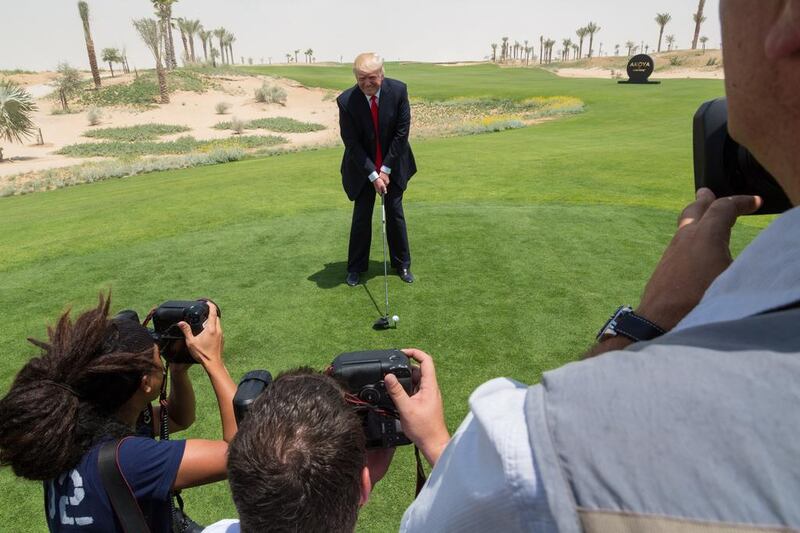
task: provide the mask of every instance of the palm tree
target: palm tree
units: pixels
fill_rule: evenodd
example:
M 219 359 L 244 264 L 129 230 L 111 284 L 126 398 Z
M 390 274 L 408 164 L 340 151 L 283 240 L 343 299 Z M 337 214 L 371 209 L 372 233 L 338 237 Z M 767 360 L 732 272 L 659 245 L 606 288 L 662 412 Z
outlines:
M 706 42 L 708 41 L 708 37 L 704 36 L 699 39 L 702 44 L 702 49 L 704 54 L 706 50 Z
M 222 64 L 225 64 L 225 48 L 224 41 L 227 31 L 221 27 L 216 29 L 212 32 L 219 41 L 221 57 Z
M 234 56 L 233 51 L 232 44 L 236 39 L 234 35 L 230 32 L 226 32 L 225 39 L 225 43 L 227 47 L 228 56 L 230 64 L 235 64 Z
M 571 39 L 567 38 L 562 40 L 562 44 L 563 48 L 562 53 L 562 61 L 567 61 L 569 58 L 569 54 L 572 44 L 572 43 Z
M 594 34 L 602 29 L 593 22 L 589 22 L 586 27 L 587 32 L 588 31 L 590 38 L 588 57 L 591 59 L 593 52 L 592 50 L 593 46 L 593 40 Z
M 543 38 L 544 37 L 540 35 L 540 54 L 539 63 L 542 64 L 543 60 L 543 55 L 544 47 L 543 42 L 544 44 Z
M 213 47 L 213 42 L 209 42 L 210 49 L 209 54 L 211 58 L 212 62 L 212 67 L 216 67 L 216 60 L 219 56 L 219 51 Z
M 310 48 L 303 52 L 307 59 L 306 58 L 307 63 L 310 63 L 311 61 L 311 57 L 313 54 L 313 50 Z
M 198 36 L 201 42 L 203 49 L 204 54 L 204 58 L 207 63 L 208 60 L 208 53 L 207 48 L 209 39 L 212 35 L 212 31 L 207 31 L 201 27 L 198 31 Z
M 104 48 L 102 51 L 102 61 L 107 62 L 109 66 L 111 73 L 113 79 L 114 76 L 113 63 L 122 62 L 119 51 L 115 48 Z
M 79 1 L 78 4 L 79 13 L 82 20 L 85 39 L 89 61 L 95 88 L 99 89 L 101 86 L 101 81 L 97 64 L 95 51 L 89 23 L 89 9 L 88 4 L 84 1 Z
M 31 137 L 34 132 L 34 125 L 30 116 L 37 108 L 32 96 L 25 90 L 9 80 L 0 80 L 0 139 L 9 142 L 22 142 L 23 138 Z M 0 162 L 3 162 L 3 151 L 0 147 Z
M 502 37 L 501 61 L 505 61 L 507 59 L 508 53 L 508 37 Z
M 190 47 L 191 60 L 193 63 L 197 61 L 196 54 L 195 56 L 194 36 L 199 33 L 202 29 L 202 23 L 198 20 L 188 20 L 186 26 L 186 32 Z
M 527 64 L 528 46 L 528 40 L 524 40 L 524 47 L 522 50 L 525 52 L 526 56 L 526 64 Z
M 585 27 L 581 27 L 576 30 L 576 35 L 578 36 L 579 40 L 579 58 L 583 58 L 582 49 L 584 39 L 588 32 L 588 29 Z
M 491 43 L 492 53 L 492 62 L 496 62 L 496 55 L 497 43 Z
M 660 28 L 659 35 L 657 52 L 661 53 L 661 47 L 662 37 L 665 25 L 671 20 L 671 15 L 668 13 L 657 13 L 657 14 L 654 20 L 658 24 Z
M 577 59 L 579 50 L 579 48 L 577 44 L 573 43 L 571 46 L 573 58 L 573 60 Z
M 169 97 L 166 78 L 166 74 L 162 62 L 162 44 L 163 36 L 161 33 L 158 22 L 152 19 L 142 18 L 133 20 L 133 24 L 140 35 L 142 39 L 153 55 L 156 63 L 156 70 L 159 84 L 160 102 L 163 104 L 169 103 Z
M 615 56 L 618 56 L 619 54 L 620 45 L 619 44 L 615 44 Z
M 292 54 L 290 53 L 286 53 L 287 63 L 289 63 L 291 62 Z
M 298 61 L 298 55 L 300 51 L 301 50 L 297 49 L 295 50 L 294 51 L 294 60 L 296 64 Z
M 627 55 L 630 57 L 632 53 L 632 51 L 635 47 L 635 43 L 632 41 L 627 41 L 625 45 L 627 47 L 628 51 Z
M 675 39 L 674 35 L 667 35 L 665 39 L 668 46 L 668 51 L 671 51 L 673 45 L 675 41 Z
M 703 15 L 705 0 L 699 0 L 697 12 L 693 14 L 693 19 L 695 23 L 695 30 L 693 39 L 692 44 L 692 50 L 696 49 L 701 25 L 706 19 Z
M 553 46 L 555 45 L 556 41 L 551 39 L 545 40 L 545 44 L 547 48 L 547 62 L 550 63 L 552 62 L 552 58 Z
M 184 66 L 190 60 L 190 56 L 187 37 L 187 24 L 188 20 L 180 17 L 175 19 L 176 25 L 180 32 L 182 42 L 184 51 Z
M 130 73 L 130 70 L 127 59 L 127 52 L 125 47 L 123 47 L 121 54 L 121 60 L 123 67 L 123 71 L 126 73 Z
M 172 4 L 179 0 L 151 0 L 161 25 L 160 34 L 164 43 L 164 60 L 166 68 L 173 69 L 177 67 L 174 44 L 172 33 Z

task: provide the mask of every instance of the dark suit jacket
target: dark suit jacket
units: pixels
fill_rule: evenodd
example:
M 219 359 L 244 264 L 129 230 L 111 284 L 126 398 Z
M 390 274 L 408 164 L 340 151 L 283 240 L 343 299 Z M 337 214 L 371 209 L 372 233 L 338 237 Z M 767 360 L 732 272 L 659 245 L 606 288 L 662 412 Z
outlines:
M 350 200 L 355 200 L 364 186 L 369 184 L 368 175 L 377 170 L 374 160 L 376 146 L 374 130 L 369 103 L 363 92 L 356 85 L 343 92 L 337 99 L 340 116 L 340 130 L 345 149 L 341 167 L 343 187 Z M 410 107 L 406 84 L 396 80 L 385 78 L 382 83 L 378 104 L 379 108 L 379 131 L 384 165 L 391 169 L 391 186 L 396 186 L 404 191 L 409 180 L 416 173 L 416 165 L 408 140 L 411 118 Z

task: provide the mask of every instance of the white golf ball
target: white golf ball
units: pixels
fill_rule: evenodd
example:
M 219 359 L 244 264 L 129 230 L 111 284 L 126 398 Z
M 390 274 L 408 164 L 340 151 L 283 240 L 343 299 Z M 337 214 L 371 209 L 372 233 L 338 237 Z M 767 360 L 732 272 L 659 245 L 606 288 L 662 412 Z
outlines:
M 398 315 L 394 315 L 392 318 L 393 321 L 395 322 L 399 322 L 399 317 Z

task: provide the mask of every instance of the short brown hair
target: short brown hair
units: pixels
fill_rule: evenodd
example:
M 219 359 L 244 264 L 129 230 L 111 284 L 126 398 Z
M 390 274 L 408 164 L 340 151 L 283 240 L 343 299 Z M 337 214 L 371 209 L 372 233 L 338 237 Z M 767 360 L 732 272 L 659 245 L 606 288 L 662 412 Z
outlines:
M 366 461 L 365 440 L 359 417 L 345 400 L 343 389 L 333 378 L 307 368 L 301 368 L 281 374 L 255 402 L 229 448 L 228 471 L 230 485 L 243 532 L 266 532 L 289 531 L 351 533 L 355 527 L 360 497 L 361 473 Z

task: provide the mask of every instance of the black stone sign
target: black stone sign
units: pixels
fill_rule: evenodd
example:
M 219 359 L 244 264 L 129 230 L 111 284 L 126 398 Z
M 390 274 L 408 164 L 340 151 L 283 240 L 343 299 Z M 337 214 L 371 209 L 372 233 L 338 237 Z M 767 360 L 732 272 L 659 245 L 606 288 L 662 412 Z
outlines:
M 630 79 L 626 81 L 620 81 L 617 83 L 626 84 L 657 84 L 661 82 L 657 81 L 648 81 L 654 70 L 654 61 L 649 55 L 643 54 L 639 54 L 632 57 L 629 61 L 627 67 L 627 73 Z

